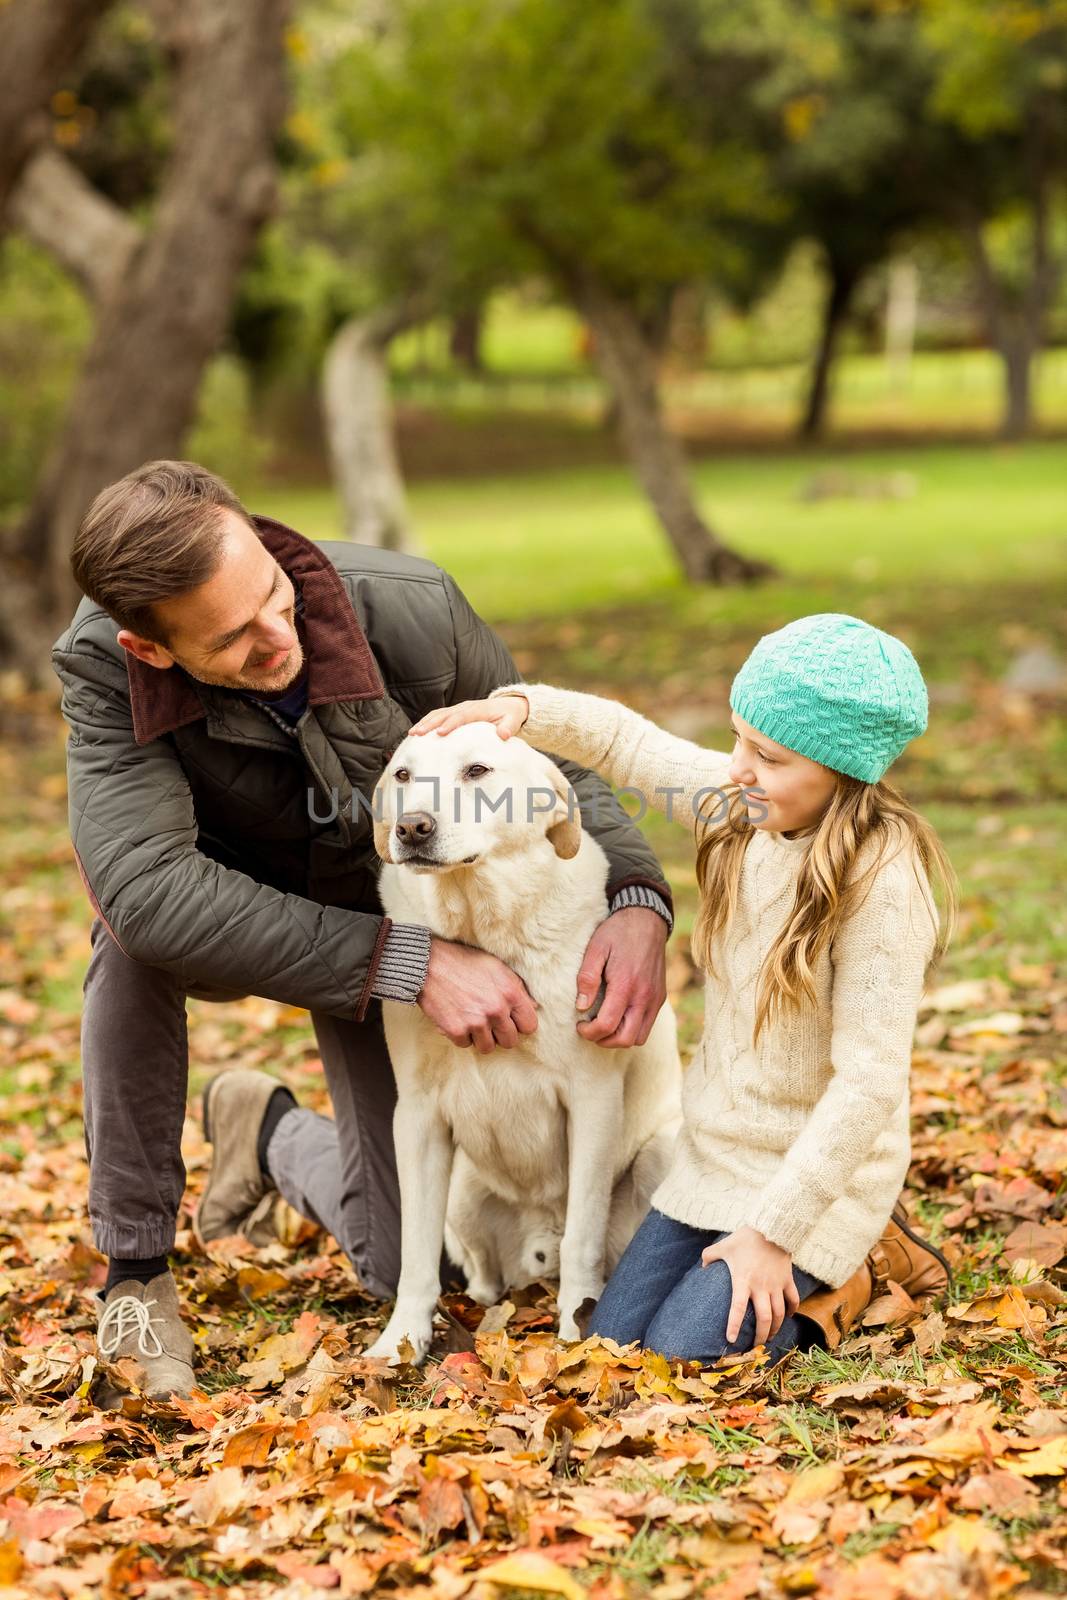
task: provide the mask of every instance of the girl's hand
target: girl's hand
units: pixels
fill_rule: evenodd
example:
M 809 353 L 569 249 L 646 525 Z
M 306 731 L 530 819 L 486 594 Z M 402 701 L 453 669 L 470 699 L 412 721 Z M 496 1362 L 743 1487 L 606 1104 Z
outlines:
M 778 1332 L 786 1316 L 794 1313 L 799 1306 L 800 1298 L 792 1273 L 790 1252 L 769 1241 L 756 1230 L 746 1225 L 704 1249 L 701 1259 L 703 1267 L 720 1258 L 728 1263 L 731 1276 L 733 1293 L 727 1328 L 727 1338 L 731 1344 L 737 1339 L 750 1299 L 756 1316 L 754 1344 L 764 1344 Z
M 523 694 L 510 694 L 497 697 L 467 701 L 434 710 L 423 717 L 408 730 L 410 734 L 424 734 L 433 731 L 443 735 L 467 723 L 484 721 L 494 724 L 500 738 L 507 739 L 519 732 L 529 717 L 529 702 Z

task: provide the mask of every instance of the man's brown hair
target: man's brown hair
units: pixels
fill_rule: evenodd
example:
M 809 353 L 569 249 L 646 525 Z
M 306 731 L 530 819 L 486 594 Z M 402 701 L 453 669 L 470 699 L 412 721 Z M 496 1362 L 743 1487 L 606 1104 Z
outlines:
M 70 563 L 79 588 L 106 611 L 120 627 L 165 646 L 167 642 L 153 609 L 155 603 L 183 594 L 207 581 L 218 567 L 224 530 L 220 510 L 234 512 L 254 528 L 250 516 L 224 480 L 192 462 L 159 460 L 144 465 L 99 492 L 76 533 Z

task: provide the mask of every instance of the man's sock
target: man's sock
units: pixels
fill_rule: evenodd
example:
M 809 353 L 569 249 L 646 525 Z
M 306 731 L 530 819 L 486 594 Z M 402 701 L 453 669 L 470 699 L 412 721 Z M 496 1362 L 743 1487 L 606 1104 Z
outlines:
M 149 1258 L 109 1258 L 108 1275 L 102 1292 L 105 1298 L 112 1288 L 121 1282 L 133 1280 L 146 1284 L 161 1273 L 166 1272 L 168 1265 L 167 1255 Z
M 278 1125 L 287 1114 L 297 1107 L 297 1101 L 291 1092 L 281 1085 L 271 1096 L 262 1120 L 257 1140 L 257 1154 L 261 1171 L 266 1178 L 273 1182 L 267 1159 L 267 1152 L 272 1137 Z

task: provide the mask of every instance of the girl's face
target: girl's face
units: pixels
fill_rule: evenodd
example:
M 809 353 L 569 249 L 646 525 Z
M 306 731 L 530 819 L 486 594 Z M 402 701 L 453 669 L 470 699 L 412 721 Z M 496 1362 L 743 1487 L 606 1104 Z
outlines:
M 814 826 L 819 820 L 836 787 L 837 775 L 830 769 L 767 738 L 735 714 L 730 717 L 735 739 L 729 774 L 732 782 L 747 790 L 759 790 L 749 801 L 749 814 L 754 828 L 772 832 L 791 833 Z

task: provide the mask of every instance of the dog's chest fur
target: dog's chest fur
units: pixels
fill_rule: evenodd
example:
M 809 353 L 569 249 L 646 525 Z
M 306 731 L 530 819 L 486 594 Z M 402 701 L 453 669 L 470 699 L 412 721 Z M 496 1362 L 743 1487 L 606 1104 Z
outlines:
M 530 1204 L 556 1205 L 565 1201 L 567 1178 L 567 1113 L 575 1074 L 619 1073 L 621 1062 L 575 1034 L 577 974 L 590 936 L 607 913 L 605 856 L 596 841 L 585 835 L 577 858 L 559 863 L 549 845 L 533 873 L 418 875 L 397 866 L 384 866 L 379 887 L 384 909 L 395 920 L 422 922 L 437 936 L 477 946 L 497 956 L 523 978 L 539 1007 L 537 1031 L 513 1049 L 486 1056 L 452 1045 L 417 1008 L 385 1003 L 385 1021 L 400 1092 L 434 1096 L 455 1140 L 503 1197 Z

